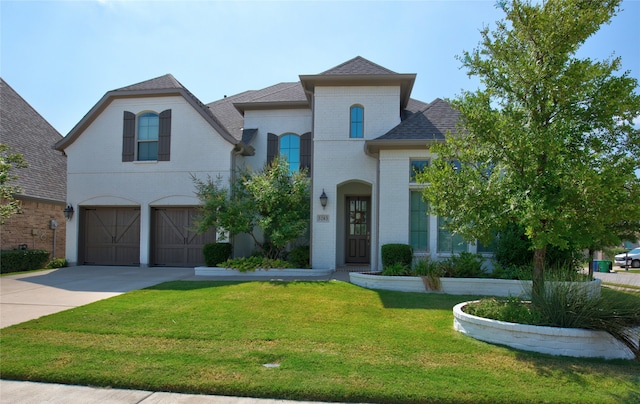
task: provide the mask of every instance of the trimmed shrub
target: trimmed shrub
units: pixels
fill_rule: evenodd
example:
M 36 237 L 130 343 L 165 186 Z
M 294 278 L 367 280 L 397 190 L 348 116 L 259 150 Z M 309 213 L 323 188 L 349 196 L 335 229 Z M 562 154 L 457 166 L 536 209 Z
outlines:
M 408 268 L 411 268 L 413 259 L 413 250 L 412 246 L 405 244 L 386 244 L 381 246 L 381 250 L 383 269 L 394 264 L 398 263 Z
M 392 264 L 385 267 L 382 272 L 381 275 L 388 276 L 403 276 L 410 275 L 410 267 L 408 267 L 399 262 L 396 262 Z
M 40 269 L 44 268 L 49 258 L 49 252 L 44 250 L 7 250 L 0 252 L 0 273 L 6 273 L 23 271 Z
M 439 262 L 439 265 L 444 277 L 461 278 L 478 278 L 487 277 L 488 275 L 482 267 L 484 259 L 480 254 L 475 254 L 467 252 L 462 252 L 458 255 L 455 255 L 449 258 Z
M 310 268 L 310 246 L 299 246 L 292 249 L 289 253 L 287 257 L 287 261 L 291 263 L 293 267 L 298 268 Z
M 243 272 L 254 271 L 257 269 L 271 270 L 269 269 L 283 269 L 292 267 L 289 262 L 278 259 L 272 259 L 260 256 L 251 256 L 244 258 L 238 258 L 227 260 L 220 265 L 221 267 L 230 268 Z
M 48 263 L 47 268 L 49 269 L 53 269 L 65 267 L 67 266 L 67 262 L 66 259 L 62 258 L 54 258 Z
M 220 263 L 224 262 L 230 258 L 232 251 L 232 245 L 229 243 L 208 243 L 203 246 L 203 253 L 206 266 L 211 267 L 215 267 Z

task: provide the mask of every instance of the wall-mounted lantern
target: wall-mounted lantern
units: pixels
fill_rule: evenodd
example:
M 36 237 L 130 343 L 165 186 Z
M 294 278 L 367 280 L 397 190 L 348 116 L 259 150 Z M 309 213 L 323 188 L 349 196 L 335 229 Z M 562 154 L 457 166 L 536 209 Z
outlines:
M 66 219 L 68 221 L 72 219 L 74 212 L 73 206 L 69 204 L 64 210 L 64 216 Z
M 323 188 L 323 191 L 320 197 L 319 197 L 321 205 L 323 208 L 323 209 L 325 208 L 327 204 L 328 198 Z

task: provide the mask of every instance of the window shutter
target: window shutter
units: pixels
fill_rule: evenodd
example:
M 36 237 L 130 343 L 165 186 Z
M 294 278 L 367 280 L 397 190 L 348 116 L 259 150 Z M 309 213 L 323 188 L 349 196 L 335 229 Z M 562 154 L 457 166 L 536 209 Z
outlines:
M 279 141 L 278 136 L 272 133 L 268 133 L 267 144 L 267 164 L 270 164 L 273 160 L 279 153 L 278 152 L 278 143 Z
M 158 161 L 170 161 L 171 131 L 171 108 L 160 113 L 159 118 L 158 148 Z
M 300 149 L 300 169 L 307 169 L 310 176 L 311 172 L 312 148 L 312 141 L 311 132 L 307 132 L 301 136 Z
M 134 160 L 135 150 L 135 127 L 136 117 L 133 113 L 128 111 L 124 111 L 123 124 L 123 136 L 122 159 L 123 162 L 130 162 Z

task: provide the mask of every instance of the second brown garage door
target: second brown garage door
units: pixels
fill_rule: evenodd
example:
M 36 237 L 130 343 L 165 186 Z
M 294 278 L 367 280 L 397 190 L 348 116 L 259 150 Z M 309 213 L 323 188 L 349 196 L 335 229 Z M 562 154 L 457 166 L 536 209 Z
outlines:
M 204 258 L 202 252 L 204 244 L 216 241 L 214 229 L 204 234 L 196 234 L 193 229 L 195 225 L 194 221 L 198 213 L 198 208 L 182 207 L 180 208 L 152 208 L 152 265 L 159 266 L 176 266 L 187 267 L 204 265 Z

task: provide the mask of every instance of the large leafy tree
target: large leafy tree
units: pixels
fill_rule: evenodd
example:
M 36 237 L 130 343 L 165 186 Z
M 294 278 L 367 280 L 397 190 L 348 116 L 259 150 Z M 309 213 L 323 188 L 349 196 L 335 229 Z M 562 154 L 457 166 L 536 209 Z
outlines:
M 241 171 L 236 174 L 229 187 L 224 186 L 220 179 L 214 180 L 210 178 L 205 181 L 193 177 L 197 194 L 202 203 L 201 213 L 197 226 L 198 232 L 204 232 L 213 226 L 217 229 L 219 236 L 225 237 L 227 232 L 231 235 L 245 233 L 250 235 L 259 249 L 269 258 L 277 258 L 286 245 L 307 233 L 309 226 L 310 199 L 309 180 L 305 171 L 290 172 L 289 165 L 284 158 L 278 157 L 258 172 Z M 260 229 L 262 237 L 255 232 Z
M 4 220 L 8 218 L 18 211 L 20 207 L 20 203 L 15 199 L 14 195 L 20 192 L 20 187 L 10 183 L 18 178 L 11 171 L 16 168 L 26 168 L 27 164 L 25 163 L 22 155 L 18 153 L 11 153 L 11 149 L 6 144 L 0 144 L 0 224 L 4 224 Z
M 450 228 L 468 239 L 488 239 L 493 231 L 514 222 L 524 228 L 534 248 L 534 295 L 541 296 L 546 249 L 549 245 L 564 248 L 571 244 L 590 248 L 613 242 L 620 233 L 618 225 L 626 220 L 632 223 L 640 221 L 640 182 L 634 171 L 640 169 L 640 131 L 633 128 L 633 120 L 640 115 L 640 98 L 635 92 L 639 84 L 626 72 L 619 72 L 621 61 L 617 58 L 601 61 L 576 58 L 576 52 L 586 40 L 620 11 L 618 0 L 573 0 L 538 2 L 514 0 L 499 3 L 506 16 L 491 30 L 487 27 L 481 30 L 481 41 L 476 49 L 462 54 L 459 59 L 470 76 L 477 76 L 483 85 L 481 89 L 464 92 L 451 103 L 461 114 L 461 125 L 456 134 L 448 134 L 445 142 L 432 147 L 439 156 L 419 179 L 430 184 L 423 192 L 433 213 L 450 219 Z

